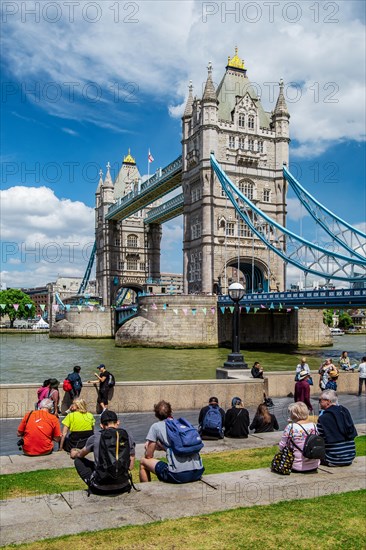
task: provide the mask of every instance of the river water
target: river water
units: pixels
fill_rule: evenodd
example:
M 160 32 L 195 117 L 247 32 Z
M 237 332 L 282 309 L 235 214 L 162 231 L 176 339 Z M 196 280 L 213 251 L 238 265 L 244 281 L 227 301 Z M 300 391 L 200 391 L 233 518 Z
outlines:
M 117 381 L 175 380 L 184 379 L 214 379 L 216 375 L 216 368 L 222 366 L 227 357 L 229 350 L 224 348 L 214 349 L 186 350 L 139 348 L 123 348 L 115 347 L 114 340 L 104 339 L 50 339 L 47 334 L 13 334 L 0 334 L 1 347 L 0 354 L 1 362 L 0 383 L 39 383 L 47 378 L 54 377 L 62 381 L 75 364 L 82 367 L 81 375 L 83 380 L 95 380 L 93 373 L 101 362 L 115 375 Z M 366 355 L 366 335 L 346 335 L 333 338 L 333 346 L 319 349 L 287 351 L 271 351 L 267 349 L 241 350 L 250 368 L 255 361 L 259 361 L 267 371 L 294 369 L 301 355 L 306 355 L 311 369 L 317 369 L 323 357 L 333 357 L 338 359 L 343 350 L 347 350 L 351 358 L 358 363 L 362 356 Z

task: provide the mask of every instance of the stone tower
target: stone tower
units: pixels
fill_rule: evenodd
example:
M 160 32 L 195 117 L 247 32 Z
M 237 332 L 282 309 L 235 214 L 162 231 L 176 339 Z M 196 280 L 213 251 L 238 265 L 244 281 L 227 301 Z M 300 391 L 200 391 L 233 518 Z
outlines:
M 212 78 L 212 68 L 209 62 L 207 79 L 201 99 L 193 96 L 192 83 L 189 87 L 189 94 L 182 120 L 183 132 L 182 148 L 183 162 L 182 184 L 184 196 L 184 293 L 199 293 L 226 292 L 228 285 L 237 280 L 243 283 L 248 291 L 285 289 L 285 268 L 282 261 L 273 253 L 268 251 L 258 238 L 254 238 L 247 225 L 238 219 L 234 208 L 222 191 L 220 183 L 213 174 L 210 164 L 210 152 L 213 151 L 217 160 L 238 188 L 263 211 L 284 226 L 286 217 L 285 204 L 286 188 L 282 175 L 282 163 L 288 164 L 289 146 L 289 115 L 283 92 L 283 82 L 280 83 L 277 105 L 272 113 L 266 112 L 248 78 L 246 69 L 236 50 L 234 57 L 228 59 L 225 74 L 216 90 Z
M 108 306 L 115 303 L 120 289 L 125 285 L 140 290 L 150 277 L 160 278 L 160 252 L 161 226 L 157 224 L 144 225 L 144 218 L 149 208 L 140 211 L 126 219 L 121 221 L 106 220 L 106 215 L 110 206 L 128 194 L 138 192 L 141 180 L 135 160 L 129 152 L 124 158 L 121 167 L 114 184 L 111 179 L 109 162 L 107 166 L 107 174 L 103 183 L 102 174 L 97 188 L 95 205 L 96 217 L 96 270 L 97 294 L 102 297 L 103 305 Z

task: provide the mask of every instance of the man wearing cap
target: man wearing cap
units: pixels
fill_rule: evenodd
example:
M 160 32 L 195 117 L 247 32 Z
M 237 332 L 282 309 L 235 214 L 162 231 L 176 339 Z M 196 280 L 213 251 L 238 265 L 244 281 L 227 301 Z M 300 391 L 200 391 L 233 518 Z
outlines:
M 94 373 L 97 378 L 98 378 L 99 382 L 99 386 L 97 402 L 99 406 L 104 412 L 108 407 L 109 396 L 110 388 L 108 384 L 108 380 L 111 375 L 106 369 L 105 364 L 100 364 L 97 368 L 99 371 L 99 373 Z M 96 380 L 93 384 L 96 386 L 98 382 Z
M 70 454 L 70 458 L 74 459 L 74 464 L 77 471 L 82 480 L 89 486 L 87 487 L 93 486 L 93 473 L 98 469 L 100 448 L 101 433 L 105 430 L 117 430 L 120 423 L 115 412 L 108 410 L 104 410 L 101 415 L 100 420 L 100 425 L 101 429 L 88 438 L 84 448 L 80 449 L 71 449 Z M 127 433 L 130 451 L 130 457 L 129 470 L 133 470 L 135 459 L 135 443 L 131 436 Z M 118 488 L 112 486 L 108 484 L 103 491 L 103 494 L 111 493 L 112 494 L 118 492 Z M 90 452 L 94 452 L 94 461 L 85 458 Z M 100 485 L 97 488 L 102 489 Z
M 17 435 L 22 438 L 23 442 L 22 446 L 24 454 L 28 456 L 40 456 L 47 455 L 53 452 L 54 442 L 59 442 L 61 438 L 61 434 L 59 421 L 57 417 L 51 413 L 54 403 L 52 399 L 46 398 L 40 402 L 38 410 L 27 412 L 19 425 Z
M 308 382 L 309 375 L 306 370 L 301 370 L 298 376 L 298 380 L 295 384 L 294 401 L 297 402 L 301 401 L 307 406 L 310 412 L 312 412 L 313 408 L 310 401 L 310 386 Z
M 224 437 L 223 429 L 225 417 L 225 412 L 219 405 L 218 397 L 210 397 L 208 405 L 207 405 L 200 410 L 198 422 L 199 422 L 199 432 L 202 438 L 202 439 L 213 440 L 223 439 Z

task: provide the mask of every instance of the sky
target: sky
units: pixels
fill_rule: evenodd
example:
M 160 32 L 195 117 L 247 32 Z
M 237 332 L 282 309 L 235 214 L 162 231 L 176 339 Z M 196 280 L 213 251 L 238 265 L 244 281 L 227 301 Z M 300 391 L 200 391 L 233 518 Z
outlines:
M 1 281 L 8 286 L 34 287 L 55 281 L 58 276 L 83 276 L 94 239 L 94 203 L 99 171 L 110 161 L 113 179 L 130 147 L 141 174 L 146 174 L 148 149 L 153 155 L 152 171 L 164 166 L 181 154 L 181 118 L 191 79 L 196 95 L 200 97 L 207 77 L 207 63 L 212 61 L 214 82 L 218 84 L 223 76 L 228 56 L 233 56 L 236 45 L 266 110 L 274 109 L 280 77 L 285 81 L 285 96 L 291 116 L 290 169 L 305 188 L 331 210 L 350 223 L 364 229 L 366 216 L 365 162 L 365 3 L 360 1 L 310 1 L 202 2 L 190 0 L 172 1 L 78 1 L 45 2 L 2 1 L 1 188 Z M 161 271 L 182 273 L 182 217 L 166 223 L 163 230 Z M 295 200 L 288 195 L 288 227 L 298 232 L 306 226 Z M 299 275 L 288 269 L 289 281 Z

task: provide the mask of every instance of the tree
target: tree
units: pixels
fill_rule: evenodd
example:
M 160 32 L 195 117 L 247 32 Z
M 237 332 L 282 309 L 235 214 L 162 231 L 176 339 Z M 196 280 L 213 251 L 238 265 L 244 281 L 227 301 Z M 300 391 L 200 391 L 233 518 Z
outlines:
M 10 321 L 10 327 L 13 328 L 15 319 L 34 317 L 35 315 L 36 308 L 34 303 L 28 295 L 18 289 L 10 289 L 6 290 L 0 291 L 0 318 L 8 314 Z
M 323 310 L 323 322 L 328 326 L 332 326 L 333 322 L 333 310 L 331 309 L 326 309 L 328 310 Z
M 339 318 L 339 327 L 346 330 L 352 325 L 353 325 L 353 321 L 349 314 L 346 312 L 342 312 L 344 313 L 340 313 Z

